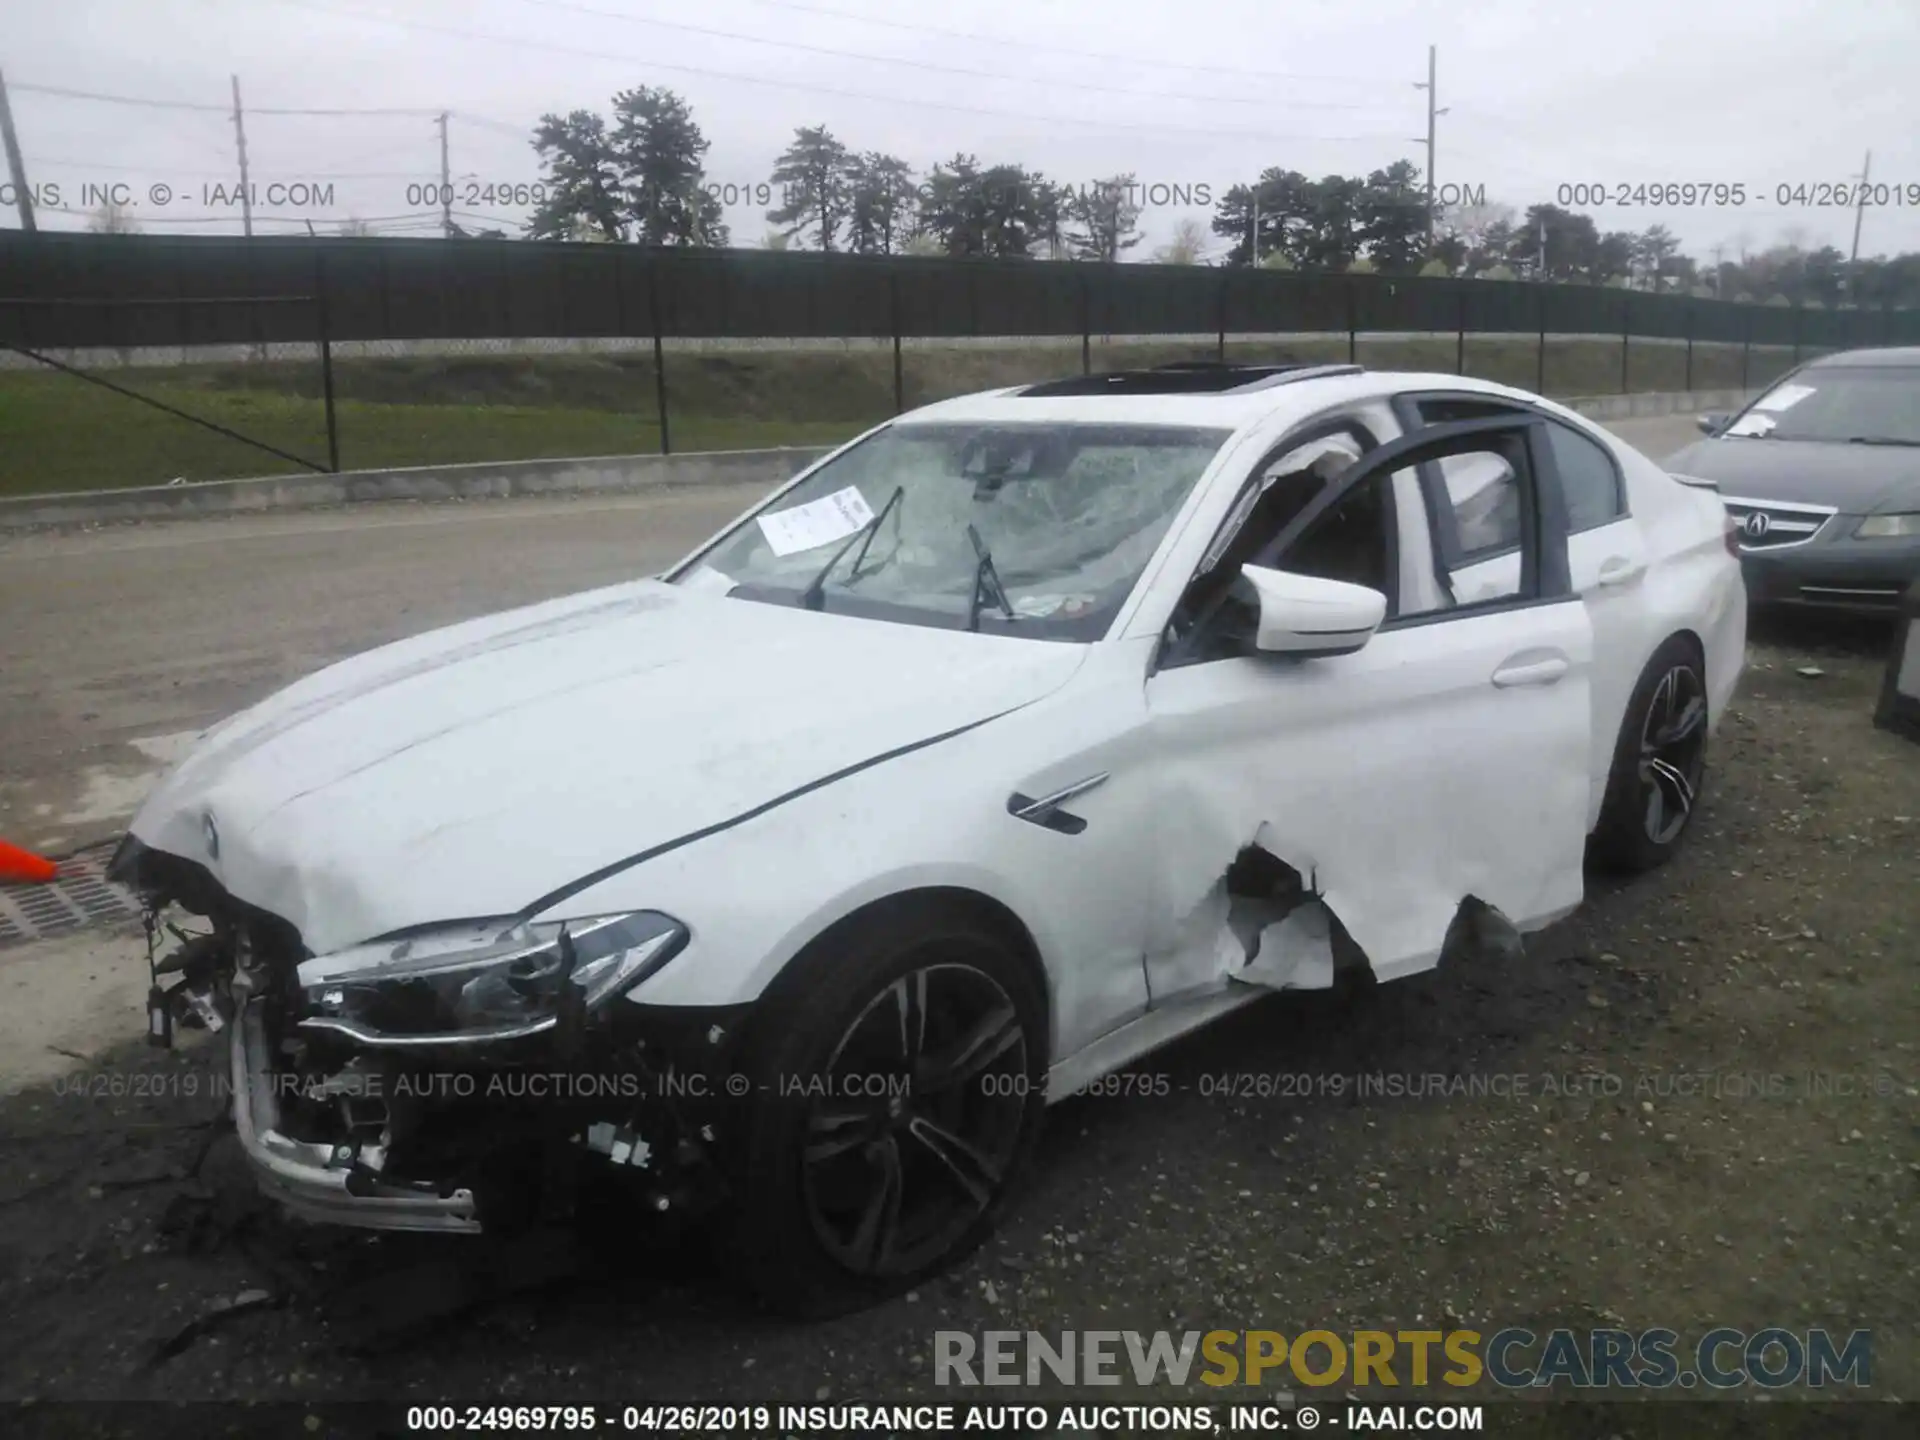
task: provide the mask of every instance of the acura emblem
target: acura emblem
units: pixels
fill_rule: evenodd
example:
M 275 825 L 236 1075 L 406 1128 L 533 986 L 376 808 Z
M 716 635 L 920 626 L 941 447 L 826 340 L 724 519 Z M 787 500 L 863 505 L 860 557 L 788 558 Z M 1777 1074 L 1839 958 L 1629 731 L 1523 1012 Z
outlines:
M 1742 527 L 1747 537 L 1757 540 L 1766 537 L 1770 528 L 1770 518 L 1764 511 L 1753 511 L 1745 519 Z
M 209 858 L 219 859 L 219 835 L 211 810 L 204 815 L 203 822 L 203 829 Z

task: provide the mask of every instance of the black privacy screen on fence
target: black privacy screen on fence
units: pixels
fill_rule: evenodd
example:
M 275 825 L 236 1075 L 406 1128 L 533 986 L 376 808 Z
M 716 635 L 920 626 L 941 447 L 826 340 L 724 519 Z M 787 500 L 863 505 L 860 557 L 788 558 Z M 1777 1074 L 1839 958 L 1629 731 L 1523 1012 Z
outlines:
M 1817 350 L 1920 341 L 1920 312 L 1804 309 L 1650 294 L 1600 287 L 1364 275 L 1315 275 L 1188 266 L 1119 265 L 680 249 L 652 251 L 632 245 L 327 237 L 175 237 L 0 233 L 0 342 L 35 349 L 338 341 L 501 339 L 546 337 L 839 338 L 1432 332 L 1613 335 Z

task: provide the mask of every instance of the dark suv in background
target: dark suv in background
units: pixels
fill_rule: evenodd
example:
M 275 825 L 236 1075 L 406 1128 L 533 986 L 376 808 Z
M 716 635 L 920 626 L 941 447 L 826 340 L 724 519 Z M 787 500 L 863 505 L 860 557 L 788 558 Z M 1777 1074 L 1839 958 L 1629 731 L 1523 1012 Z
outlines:
M 1920 571 L 1920 347 L 1843 351 L 1798 367 L 1735 415 L 1704 415 L 1699 422 L 1710 438 L 1695 443 L 1664 462 L 1672 473 L 1714 481 L 1739 527 L 1742 564 L 1751 605 L 1811 607 L 1891 615 Z

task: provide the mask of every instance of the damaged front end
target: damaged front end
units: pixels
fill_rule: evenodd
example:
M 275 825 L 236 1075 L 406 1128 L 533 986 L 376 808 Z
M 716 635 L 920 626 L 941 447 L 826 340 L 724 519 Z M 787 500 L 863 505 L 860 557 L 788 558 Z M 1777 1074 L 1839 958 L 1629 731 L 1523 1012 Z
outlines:
M 435 926 L 318 957 L 307 954 L 292 926 L 229 897 L 203 868 L 128 840 L 111 871 L 146 900 L 150 962 L 149 1041 L 168 1046 L 176 1024 L 227 1032 L 235 1130 L 264 1191 L 305 1218 L 369 1228 L 498 1233 L 571 1218 L 587 1186 L 605 1181 L 654 1214 L 697 1214 L 719 1203 L 729 1190 L 718 1150 L 741 1101 L 728 1092 L 744 1012 L 640 1006 L 626 996 L 684 949 L 689 931 L 671 917 L 647 911 L 548 924 L 512 919 Z M 205 917 L 211 928 L 196 935 L 159 921 L 169 904 Z M 168 931 L 180 943 L 162 956 L 159 940 Z

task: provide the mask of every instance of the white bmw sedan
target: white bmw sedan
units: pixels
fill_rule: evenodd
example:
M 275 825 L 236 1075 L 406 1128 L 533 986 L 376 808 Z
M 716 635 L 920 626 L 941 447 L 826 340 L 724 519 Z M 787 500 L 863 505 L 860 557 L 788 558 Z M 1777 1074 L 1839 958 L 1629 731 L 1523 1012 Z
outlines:
M 266 1191 L 309 1218 L 374 1227 L 499 1232 L 567 1212 L 584 1184 L 621 1186 L 646 1214 L 701 1216 L 770 1295 L 799 1308 L 837 1307 L 903 1289 L 980 1241 L 1033 1150 L 1047 1104 L 1268 992 L 1398 978 L 1505 949 L 1579 905 L 1586 859 L 1642 870 L 1674 853 L 1696 808 L 1707 746 L 1742 669 L 1746 602 L 1726 511 L 1712 488 L 1683 483 L 1562 406 L 1491 382 L 1340 367 L 1192 365 L 1035 384 L 942 402 L 893 420 L 817 462 L 667 573 L 419 635 L 325 669 L 214 729 L 140 810 L 115 860 L 115 876 L 209 922 L 177 952 L 154 957 L 153 1036 L 196 1021 L 230 1031 L 236 1130 Z

